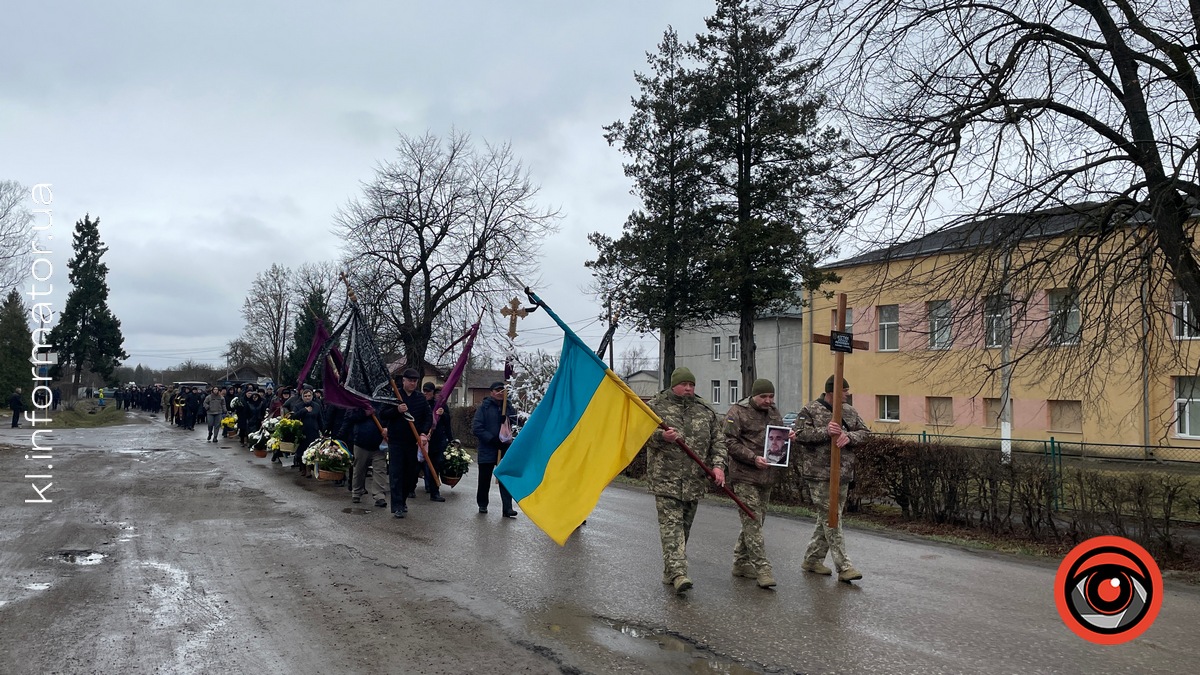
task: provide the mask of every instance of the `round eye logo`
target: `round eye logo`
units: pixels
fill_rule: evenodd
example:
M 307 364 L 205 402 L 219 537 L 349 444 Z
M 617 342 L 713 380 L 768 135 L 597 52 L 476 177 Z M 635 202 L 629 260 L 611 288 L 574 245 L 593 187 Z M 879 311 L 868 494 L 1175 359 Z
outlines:
M 1153 559 L 1140 545 L 1127 539 L 1114 536 L 1102 536 L 1087 540 L 1073 549 L 1059 566 L 1055 581 L 1055 599 L 1059 614 L 1068 627 L 1080 637 L 1093 643 L 1111 645 L 1127 642 L 1141 635 L 1154 621 L 1161 607 L 1163 592 L 1161 572 Z

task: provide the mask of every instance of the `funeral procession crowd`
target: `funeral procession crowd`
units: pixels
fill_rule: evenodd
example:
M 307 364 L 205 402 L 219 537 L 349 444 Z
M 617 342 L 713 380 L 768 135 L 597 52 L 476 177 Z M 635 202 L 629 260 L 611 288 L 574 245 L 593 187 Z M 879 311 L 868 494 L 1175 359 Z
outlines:
M 647 402 L 664 423 L 645 443 L 647 486 L 655 496 L 663 559 L 663 582 L 682 595 L 694 586 L 687 569 L 686 547 L 699 502 L 711 483 L 730 489 L 755 516 L 741 512 L 741 529 L 733 551 L 732 576 L 753 579 L 761 589 L 777 586 L 763 536 L 763 524 L 773 487 L 782 479 L 789 465 L 778 463 L 781 440 L 798 444 L 798 463 L 819 515 L 801 566 L 804 571 L 850 582 L 863 578 L 848 556 L 840 522 L 832 528 L 822 517 L 830 508 L 831 442 L 840 448 L 840 487 L 836 496 L 838 513 L 844 508 L 854 472 L 854 446 L 864 441 L 870 432 L 859 413 L 844 399 L 850 385 L 843 379 L 840 421 L 833 419 L 834 377 L 827 379 L 824 394 L 802 408 L 789 430 L 776 407 L 773 382 L 756 379 L 747 398 L 731 406 L 723 419 L 695 393 L 695 377 L 686 366 L 673 370 L 669 387 Z M 443 502 L 437 476 L 447 475 L 446 451 L 453 445 L 459 453 L 447 402 L 438 403 L 439 385 L 421 381 L 419 372 L 409 367 L 400 373 L 396 402 L 373 404 L 373 411 L 326 404 L 321 390 L 307 385 L 296 388 L 247 384 L 224 387 L 179 386 L 127 387 L 113 391 L 113 405 L 163 414 L 166 421 L 183 430 L 194 430 L 198 423 L 207 429 L 206 442 L 217 442 L 221 435 L 238 438 L 240 445 L 263 453 L 273 449 L 271 461 L 281 463 L 290 454 L 290 464 L 304 475 L 312 475 L 318 462 L 305 453 L 313 444 L 325 444 L 344 454 L 349 478 L 336 481 L 350 490 L 352 503 L 368 500 L 378 508 L 389 508 L 394 518 L 405 518 L 420 480 L 431 502 Z M 497 380 L 475 412 L 471 430 L 478 441 L 475 461 L 478 467 L 476 500 L 480 515 L 488 513 L 494 470 L 517 430 L 519 412 L 506 395 L 506 383 Z M 285 422 L 296 426 L 294 445 L 268 441 L 279 434 L 267 432 Z M 498 481 L 503 518 L 518 516 L 511 494 Z M 711 471 L 689 457 L 684 447 L 690 448 Z M 467 469 L 463 465 L 449 472 L 455 480 Z

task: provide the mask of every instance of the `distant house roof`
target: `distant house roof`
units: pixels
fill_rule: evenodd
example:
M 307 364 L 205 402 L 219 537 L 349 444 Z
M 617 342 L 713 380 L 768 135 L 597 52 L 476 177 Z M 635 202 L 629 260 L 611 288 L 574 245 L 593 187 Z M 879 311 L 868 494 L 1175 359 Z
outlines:
M 472 369 L 468 371 L 467 379 L 468 381 L 467 387 L 470 389 L 487 389 L 494 382 L 504 380 L 504 373 L 502 369 Z
M 444 379 L 450 370 L 446 368 L 426 361 L 422 370 L 426 376 L 432 376 L 440 379 Z M 402 356 L 386 364 L 390 373 L 396 373 L 401 371 L 408 367 L 407 358 Z
M 822 266 L 822 269 L 834 269 L 893 260 L 909 259 L 968 250 L 997 243 L 1007 237 L 1016 237 L 1023 240 L 1058 236 L 1069 232 L 1093 228 L 1099 225 L 1104 212 L 1112 206 L 1107 203 L 1086 202 L 1023 214 L 1011 214 L 991 217 L 932 232 L 919 238 L 862 254 Z

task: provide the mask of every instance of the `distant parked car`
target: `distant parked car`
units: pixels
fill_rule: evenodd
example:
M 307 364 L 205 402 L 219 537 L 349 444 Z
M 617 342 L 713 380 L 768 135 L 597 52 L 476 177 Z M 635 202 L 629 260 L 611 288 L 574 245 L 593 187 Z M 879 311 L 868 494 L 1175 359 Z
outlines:
M 783 420 L 786 425 L 792 426 L 798 416 L 798 412 L 788 412 L 783 416 Z

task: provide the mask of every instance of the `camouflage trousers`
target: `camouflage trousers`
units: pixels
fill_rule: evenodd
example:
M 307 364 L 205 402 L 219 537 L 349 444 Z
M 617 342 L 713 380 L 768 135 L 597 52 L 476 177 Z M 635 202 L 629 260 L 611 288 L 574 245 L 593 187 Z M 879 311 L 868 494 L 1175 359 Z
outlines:
M 836 574 L 853 565 L 846 553 L 841 524 L 841 516 L 847 500 L 848 486 L 844 481 L 840 485 L 838 509 L 839 518 L 837 528 L 830 528 L 828 524 L 829 498 L 829 484 L 827 480 L 805 479 L 817 512 L 816 527 L 806 551 L 804 562 L 812 564 L 823 562 L 827 554 L 831 555 Z
M 735 483 L 731 486 L 735 494 L 756 514 L 757 518 L 752 519 L 739 509 L 742 527 L 740 535 L 734 549 L 734 568 L 745 565 L 752 566 L 758 573 L 771 572 L 771 565 L 765 554 L 765 542 L 762 529 L 771 492 L 772 486 L 747 483 Z
M 663 575 L 664 583 L 670 583 L 678 576 L 687 575 L 686 545 L 697 509 L 698 502 L 681 500 L 666 496 L 656 495 L 656 502 L 663 555 L 664 570 Z

